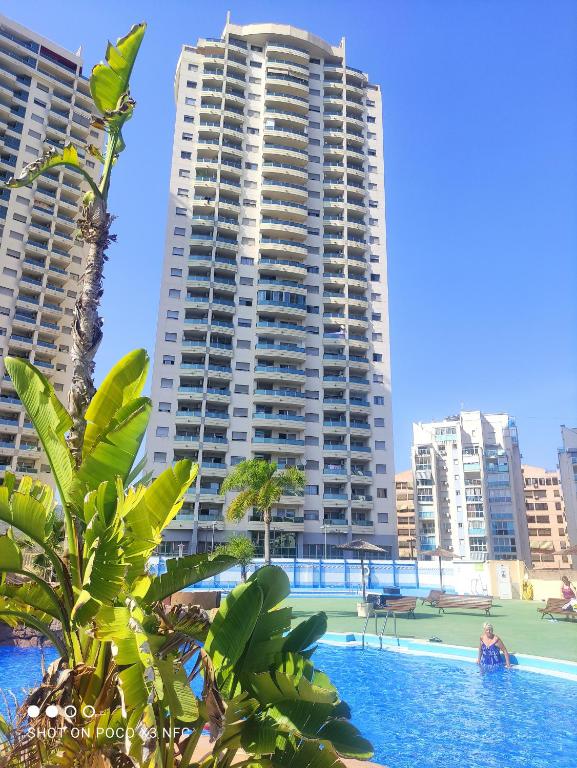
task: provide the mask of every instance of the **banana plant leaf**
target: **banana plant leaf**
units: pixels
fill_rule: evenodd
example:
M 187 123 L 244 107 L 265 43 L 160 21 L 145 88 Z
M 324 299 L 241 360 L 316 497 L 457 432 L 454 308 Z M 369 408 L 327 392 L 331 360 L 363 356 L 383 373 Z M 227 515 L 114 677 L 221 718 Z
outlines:
M 116 47 L 109 43 L 105 54 L 106 61 L 98 64 L 93 68 L 90 80 L 90 88 L 93 99 L 100 112 L 104 115 L 117 109 L 118 104 L 122 96 L 128 91 L 130 77 L 146 28 L 146 24 L 142 23 L 133 26 L 127 35 L 117 40 Z
M 167 571 L 160 576 L 152 578 L 149 588 L 142 603 L 149 605 L 154 602 L 161 601 L 173 594 L 206 579 L 221 573 L 236 564 L 236 560 L 226 555 L 192 555 L 181 558 L 172 558 L 167 560 Z

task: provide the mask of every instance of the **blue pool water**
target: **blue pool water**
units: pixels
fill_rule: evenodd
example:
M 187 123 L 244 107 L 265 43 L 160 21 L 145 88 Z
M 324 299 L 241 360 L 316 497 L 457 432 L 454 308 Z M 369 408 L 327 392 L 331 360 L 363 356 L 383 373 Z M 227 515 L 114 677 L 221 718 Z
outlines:
M 407 655 L 374 649 L 348 648 L 320 646 L 314 656 L 315 664 L 328 674 L 351 707 L 353 721 L 375 746 L 375 760 L 393 768 L 547 768 L 575 768 L 577 761 L 577 730 L 574 723 L 577 710 L 577 682 L 515 670 L 509 671 L 501 669 L 486 675 L 471 663 Z M 22 700 L 25 688 L 38 682 L 40 653 L 37 649 L 0 648 L 0 691 L 12 690 Z M 54 652 L 46 655 L 50 661 Z
M 574 723 L 577 710 L 577 682 L 516 670 L 508 671 L 503 668 L 485 675 L 472 663 L 436 659 L 369 649 L 320 646 L 313 657 L 317 666 L 329 675 L 351 707 L 353 721 L 375 747 L 375 760 L 393 768 L 522 768 L 574 768 L 577 764 L 577 730 Z

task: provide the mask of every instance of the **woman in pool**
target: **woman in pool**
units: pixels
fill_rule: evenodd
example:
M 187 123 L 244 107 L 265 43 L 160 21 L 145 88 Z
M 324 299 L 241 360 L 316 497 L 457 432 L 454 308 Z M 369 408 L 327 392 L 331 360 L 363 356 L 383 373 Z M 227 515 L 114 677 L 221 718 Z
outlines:
M 561 579 L 562 583 L 561 587 L 561 591 L 562 597 L 568 602 L 562 606 L 562 610 L 573 610 L 577 605 L 577 596 L 575 591 L 569 579 L 566 575 L 563 575 Z
M 507 649 L 502 641 L 494 632 L 493 625 L 487 622 L 483 626 L 483 633 L 480 638 L 479 649 L 477 663 L 484 668 L 495 667 L 503 664 L 502 652 L 504 658 L 505 668 L 511 669 L 510 658 Z

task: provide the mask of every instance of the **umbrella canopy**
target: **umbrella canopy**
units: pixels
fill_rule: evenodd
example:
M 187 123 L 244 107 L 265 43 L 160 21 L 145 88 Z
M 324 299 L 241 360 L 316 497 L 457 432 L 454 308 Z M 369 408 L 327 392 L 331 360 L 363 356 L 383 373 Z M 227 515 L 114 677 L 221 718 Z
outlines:
M 386 550 L 373 543 L 363 540 L 354 540 L 338 546 L 335 548 L 339 549 L 359 553 L 361 562 L 362 590 L 363 602 L 366 602 L 366 586 L 365 581 L 364 558 L 365 555 L 377 552 L 385 554 Z

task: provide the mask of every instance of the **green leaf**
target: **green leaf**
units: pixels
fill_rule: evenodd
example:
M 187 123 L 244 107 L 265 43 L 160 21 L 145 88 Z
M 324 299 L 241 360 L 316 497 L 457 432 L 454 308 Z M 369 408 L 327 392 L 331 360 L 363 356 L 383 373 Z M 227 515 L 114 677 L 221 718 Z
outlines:
M 77 473 L 73 488 L 76 502 L 79 506 L 87 490 L 93 490 L 103 483 L 120 477 L 123 483 L 128 475 L 138 452 L 148 424 L 152 404 L 148 398 L 138 398 L 119 410 L 112 424 L 84 459 Z M 114 483 L 108 482 L 105 500 L 110 501 L 116 498 L 116 489 Z
M 192 555 L 181 558 L 171 558 L 167 560 L 167 572 L 153 579 L 144 599 L 145 604 L 149 605 L 153 602 L 160 601 L 181 590 L 220 573 L 237 564 L 235 559 L 225 555 Z
M 0 520 L 17 529 L 36 542 L 44 546 L 49 535 L 53 521 L 52 509 L 45 503 L 30 495 L 29 490 L 22 481 L 18 490 L 10 495 L 7 486 L 0 486 Z
M 177 462 L 158 476 L 140 497 L 137 503 L 127 512 L 126 521 L 133 533 L 135 539 L 144 540 L 153 540 L 156 535 L 161 532 L 176 515 L 182 506 L 186 492 L 195 479 L 198 472 L 198 465 L 193 463 L 189 460 L 182 460 Z
M 261 610 L 263 601 L 262 590 L 256 582 L 246 582 L 235 587 L 220 607 L 215 616 L 205 644 L 205 649 L 212 661 L 218 680 L 220 677 L 219 688 L 222 688 L 230 676 L 234 665 L 240 658 L 251 636 Z
M 316 741 L 300 741 L 297 749 L 293 750 L 289 748 L 276 753 L 273 758 L 272 763 L 274 768 L 345 768 L 344 764 L 329 745 Z
M 6 357 L 5 365 L 20 398 L 34 426 L 46 454 L 63 501 L 68 502 L 74 473 L 74 463 L 64 437 L 73 424 L 71 418 L 56 396 L 50 382 L 29 362 L 18 358 Z
M 41 621 L 45 622 L 50 617 L 60 620 L 62 615 L 50 595 L 38 584 L 34 582 L 25 582 L 22 584 L 5 584 L 0 586 L 0 596 L 4 597 L 15 610 L 34 613 Z
M 369 759 L 373 754 L 373 748 L 371 743 L 361 735 L 357 728 L 349 720 L 340 719 L 336 720 L 331 720 L 322 727 L 318 733 L 318 738 L 324 740 L 330 741 L 337 753 L 345 757 L 349 757 L 359 759 Z
M 163 684 L 164 702 L 169 708 L 171 715 L 184 722 L 191 722 L 197 719 L 199 715 L 198 703 L 189 685 L 186 673 L 181 664 L 172 658 L 164 660 L 157 660 L 156 665 L 160 673 Z
M 86 412 L 86 429 L 83 448 L 83 456 L 87 455 L 98 441 L 109 431 L 111 424 L 116 423 L 118 412 L 126 405 L 140 396 L 145 383 L 148 370 L 149 359 L 145 350 L 139 349 L 131 352 L 124 357 L 113 367 L 97 390 Z
M 0 571 L 10 572 L 22 570 L 22 554 L 20 548 L 12 538 L 6 534 L 1 536 L 0 537 Z
M 53 147 L 46 149 L 40 157 L 25 166 L 18 177 L 13 177 L 7 181 L 4 185 L 0 185 L 9 188 L 18 188 L 30 185 L 39 176 L 51 169 L 60 166 L 65 166 L 79 172 L 89 184 L 93 192 L 100 195 L 99 190 L 90 176 L 79 162 L 77 150 L 73 144 L 68 143 L 59 151 Z
M 254 572 L 247 581 L 258 583 L 263 592 L 263 610 L 269 610 L 282 602 L 290 593 L 290 582 L 287 575 L 283 569 L 277 566 L 268 565 L 261 568 Z
M 131 72 L 147 26 L 143 22 L 133 26 L 127 35 L 117 40 L 116 47 L 109 43 L 106 52 L 106 63 L 102 62 L 98 64 L 93 68 L 90 80 L 90 88 L 93 99 L 100 112 L 104 114 L 115 110 L 121 97 L 128 91 Z
M 327 618 L 325 613 L 321 612 L 310 617 L 296 626 L 285 638 L 284 647 L 284 651 L 290 651 L 299 652 L 309 648 L 313 644 L 324 635 L 327 629 Z

